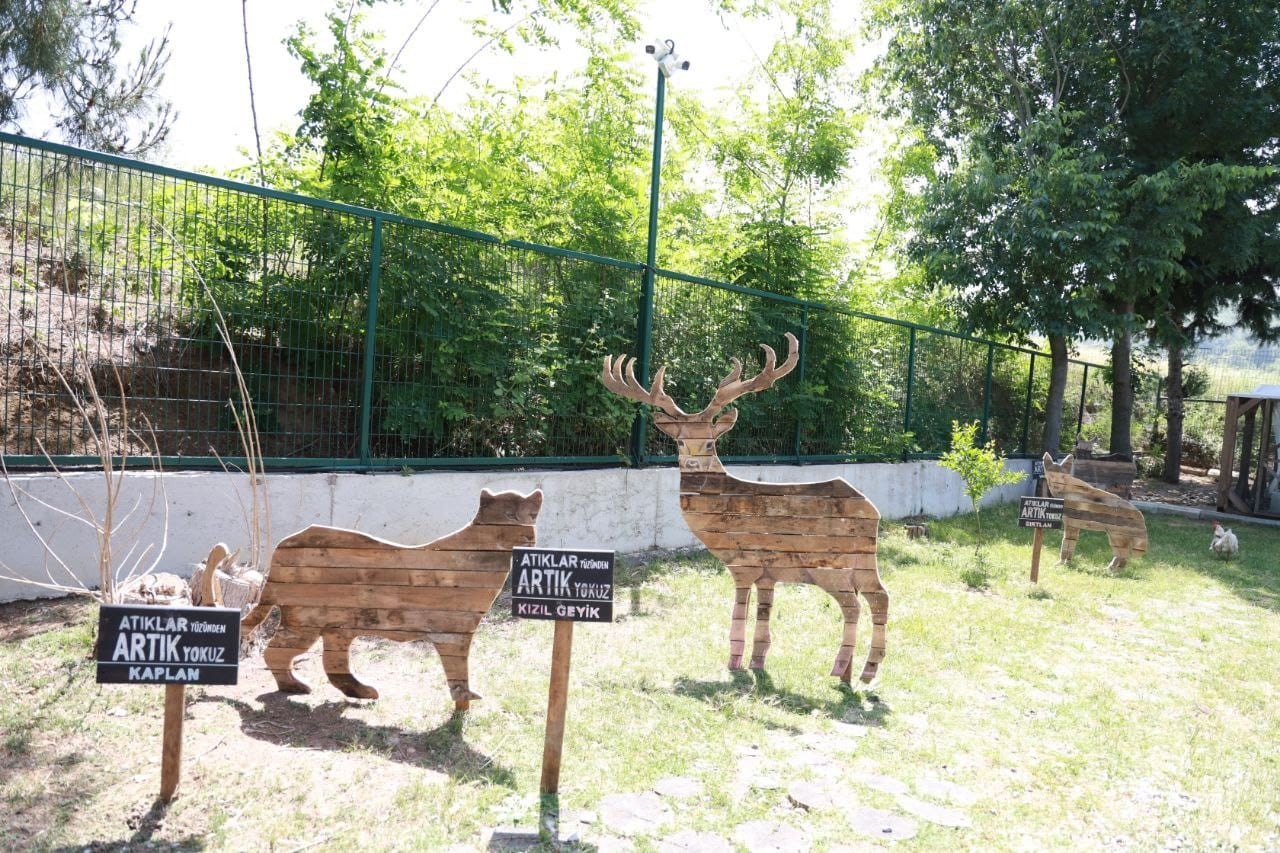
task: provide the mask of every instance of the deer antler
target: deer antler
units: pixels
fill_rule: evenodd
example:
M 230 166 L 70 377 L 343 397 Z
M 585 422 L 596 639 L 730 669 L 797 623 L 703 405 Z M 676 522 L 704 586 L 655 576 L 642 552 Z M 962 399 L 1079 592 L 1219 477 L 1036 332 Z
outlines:
M 614 393 L 627 398 L 656 406 L 664 412 L 672 416 L 687 417 L 687 413 L 683 412 L 675 402 L 665 391 L 663 386 L 665 366 L 659 367 L 654 377 L 652 388 L 647 390 L 639 383 L 634 374 L 635 357 L 627 358 L 624 354 L 615 357 L 605 356 L 601 379 L 606 388 Z
M 745 381 L 741 380 L 743 365 L 739 359 L 733 358 L 734 369 L 721 381 L 711 402 L 701 414 L 706 415 L 715 413 L 743 395 L 768 389 L 779 379 L 790 373 L 798 362 L 798 340 L 791 332 L 784 334 L 788 341 L 789 353 L 782 365 L 777 365 L 776 353 L 769 345 L 760 344 L 765 353 L 765 365 L 761 372 L 754 377 Z

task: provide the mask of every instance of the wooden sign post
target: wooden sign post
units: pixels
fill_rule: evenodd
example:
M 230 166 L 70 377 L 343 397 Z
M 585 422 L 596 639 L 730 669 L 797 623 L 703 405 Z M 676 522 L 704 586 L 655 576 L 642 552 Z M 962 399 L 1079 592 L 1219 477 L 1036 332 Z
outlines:
M 238 678 L 240 613 L 239 609 L 214 607 L 170 607 L 119 605 L 102 605 L 100 609 L 97 655 L 97 684 L 163 684 L 165 688 L 165 706 L 162 745 L 160 800 L 167 803 L 173 798 L 181 776 L 182 733 L 185 704 L 185 685 L 236 685 Z
M 1018 522 L 1020 527 L 1034 529 L 1030 578 L 1031 583 L 1037 583 L 1044 531 L 1046 529 L 1059 529 L 1063 528 L 1064 499 L 1060 498 L 1032 496 L 1021 496 L 1019 503 L 1019 513 Z
M 555 620 L 547 714 L 540 791 L 544 795 L 558 794 L 574 621 L 612 622 L 614 553 L 610 551 L 516 547 L 512 549 L 512 615 L 516 617 Z

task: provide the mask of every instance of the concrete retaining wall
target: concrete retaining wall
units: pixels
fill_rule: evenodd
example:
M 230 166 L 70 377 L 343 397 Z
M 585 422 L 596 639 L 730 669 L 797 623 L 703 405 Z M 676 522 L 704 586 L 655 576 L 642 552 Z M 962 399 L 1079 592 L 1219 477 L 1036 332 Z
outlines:
M 538 524 L 539 545 L 611 549 L 624 553 L 699 545 L 681 517 L 677 497 L 678 471 L 672 468 L 634 470 L 434 472 L 412 474 L 274 474 L 268 477 L 273 540 L 316 522 L 351 528 L 405 543 L 423 543 L 465 525 L 475 513 L 480 489 L 529 491 L 540 487 L 546 495 Z M 138 473 L 126 476 L 117 505 L 119 514 L 129 513 L 114 541 L 117 566 L 134 557 L 126 554 L 134 541 L 157 550 L 163 544 L 164 557 L 158 569 L 186 576 L 217 541 L 234 548 L 246 546 L 247 478 L 220 472 Z M 86 584 L 96 584 L 97 543 L 92 529 L 58 512 L 79 512 L 77 494 L 98 513 L 103 505 L 104 483 L 102 474 L 74 473 L 59 477 L 43 474 L 14 474 L 11 478 L 35 532 L 26 524 L 9 490 L 0 488 L 0 574 L 45 581 L 47 569 L 59 583 L 68 583 L 67 572 L 45 557 L 37 533 Z M 818 481 L 842 476 L 871 499 L 886 519 L 915 515 L 948 516 L 969 509 L 959 477 L 929 460 L 910 463 L 802 466 L 731 466 L 737 477 L 769 481 Z M 0 602 L 59 594 L 10 580 L 0 580 Z M 986 502 L 1008 501 L 1028 490 L 1027 481 L 992 492 Z M 1008 462 L 1009 468 L 1029 473 L 1030 461 Z

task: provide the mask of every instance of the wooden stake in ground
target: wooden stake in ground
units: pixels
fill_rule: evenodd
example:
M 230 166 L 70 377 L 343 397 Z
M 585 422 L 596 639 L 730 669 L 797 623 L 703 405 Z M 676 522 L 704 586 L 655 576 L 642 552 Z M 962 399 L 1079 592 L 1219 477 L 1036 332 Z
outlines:
M 555 624 L 548 701 L 540 791 L 544 795 L 558 793 L 564 731 L 567 706 L 568 688 L 574 622 L 567 620 L 557 620 Z
M 160 802 L 171 802 L 180 783 L 186 684 L 233 685 L 238 681 L 239 611 L 231 608 L 199 607 L 166 607 L 146 605 L 104 605 L 100 608 L 96 682 L 103 684 L 132 684 L 163 685 L 165 689 L 164 720 L 162 736 Z
M 1061 529 L 1063 525 L 1064 501 L 1060 498 L 1048 498 L 1044 495 L 1045 489 L 1045 481 L 1042 477 L 1036 481 L 1035 496 L 1021 496 L 1019 506 L 1019 526 L 1025 528 L 1029 527 L 1034 529 L 1032 548 L 1030 583 L 1038 583 L 1039 569 L 1045 529 Z
M 165 690 L 164 727 L 162 741 L 161 781 L 159 799 L 166 804 L 172 800 L 180 781 L 185 703 L 185 684 L 167 684 Z
M 544 798 L 552 797 L 558 793 L 569 683 L 574 621 L 612 622 L 614 569 L 615 556 L 612 551 L 516 547 L 511 554 L 511 610 L 513 617 L 555 620 L 540 791 Z M 544 821 L 555 808 L 551 802 L 544 799 Z

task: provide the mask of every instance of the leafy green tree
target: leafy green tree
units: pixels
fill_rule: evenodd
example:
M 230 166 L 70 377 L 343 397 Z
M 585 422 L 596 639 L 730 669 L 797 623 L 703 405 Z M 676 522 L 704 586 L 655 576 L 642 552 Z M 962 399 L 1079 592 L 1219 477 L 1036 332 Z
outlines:
M 977 444 L 977 435 L 980 425 L 977 421 L 962 425 L 958 422 L 952 421 L 951 448 L 939 458 L 939 465 L 954 471 L 963 479 L 965 495 L 970 498 L 979 534 L 978 543 L 981 543 L 980 501 L 991 489 L 1004 485 L 1011 485 L 1025 480 L 1025 475 L 1016 471 L 1005 471 L 1005 460 L 996 450 L 993 441 L 981 446 Z
M 18 126 L 33 105 L 49 110 L 55 126 L 69 142 L 118 153 L 144 153 L 164 141 L 174 118 L 170 105 L 157 94 L 169 56 L 167 34 L 145 45 L 131 64 L 120 63 L 120 29 L 130 22 L 137 0 L 0 0 L 0 125 Z
M 1110 0 L 1098 3 L 892 0 L 879 6 L 877 21 L 893 33 L 881 74 L 902 113 L 938 157 L 909 220 L 918 229 L 908 248 L 937 284 L 949 288 L 976 326 L 992 333 L 1045 334 L 1054 356 L 1045 449 L 1057 449 L 1058 377 L 1070 338 L 1104 333 L 1115 337 L 1112 452 L 1128 452 L 1132 402 L 1129 341 L 1134 330 L 1146 329 L 1179 288 L 1188 284 L 1188 244 L 1204 233 L 1204 223 L 1235 197 L 1256 206 L 1266 180 L 1256 161 L 1276 156 L 1274 142 L 1247 135 L 1236 156 L 1207 156 L 1203 142 L 1206 128 L 1232 135 L 1230 115 L 1238 106 L 1251 124 L 1268 115 L 1266 80 L 1274 75 L 1276 35 L 1274 3 L 1213 4 L 1192 0 L 1156 4 Z M 1223 73 L 1204 72 L 1202 66 L 1220 47 L 1228 56 Z M 1251 90 L 1260 97 L 1242 104 Z

